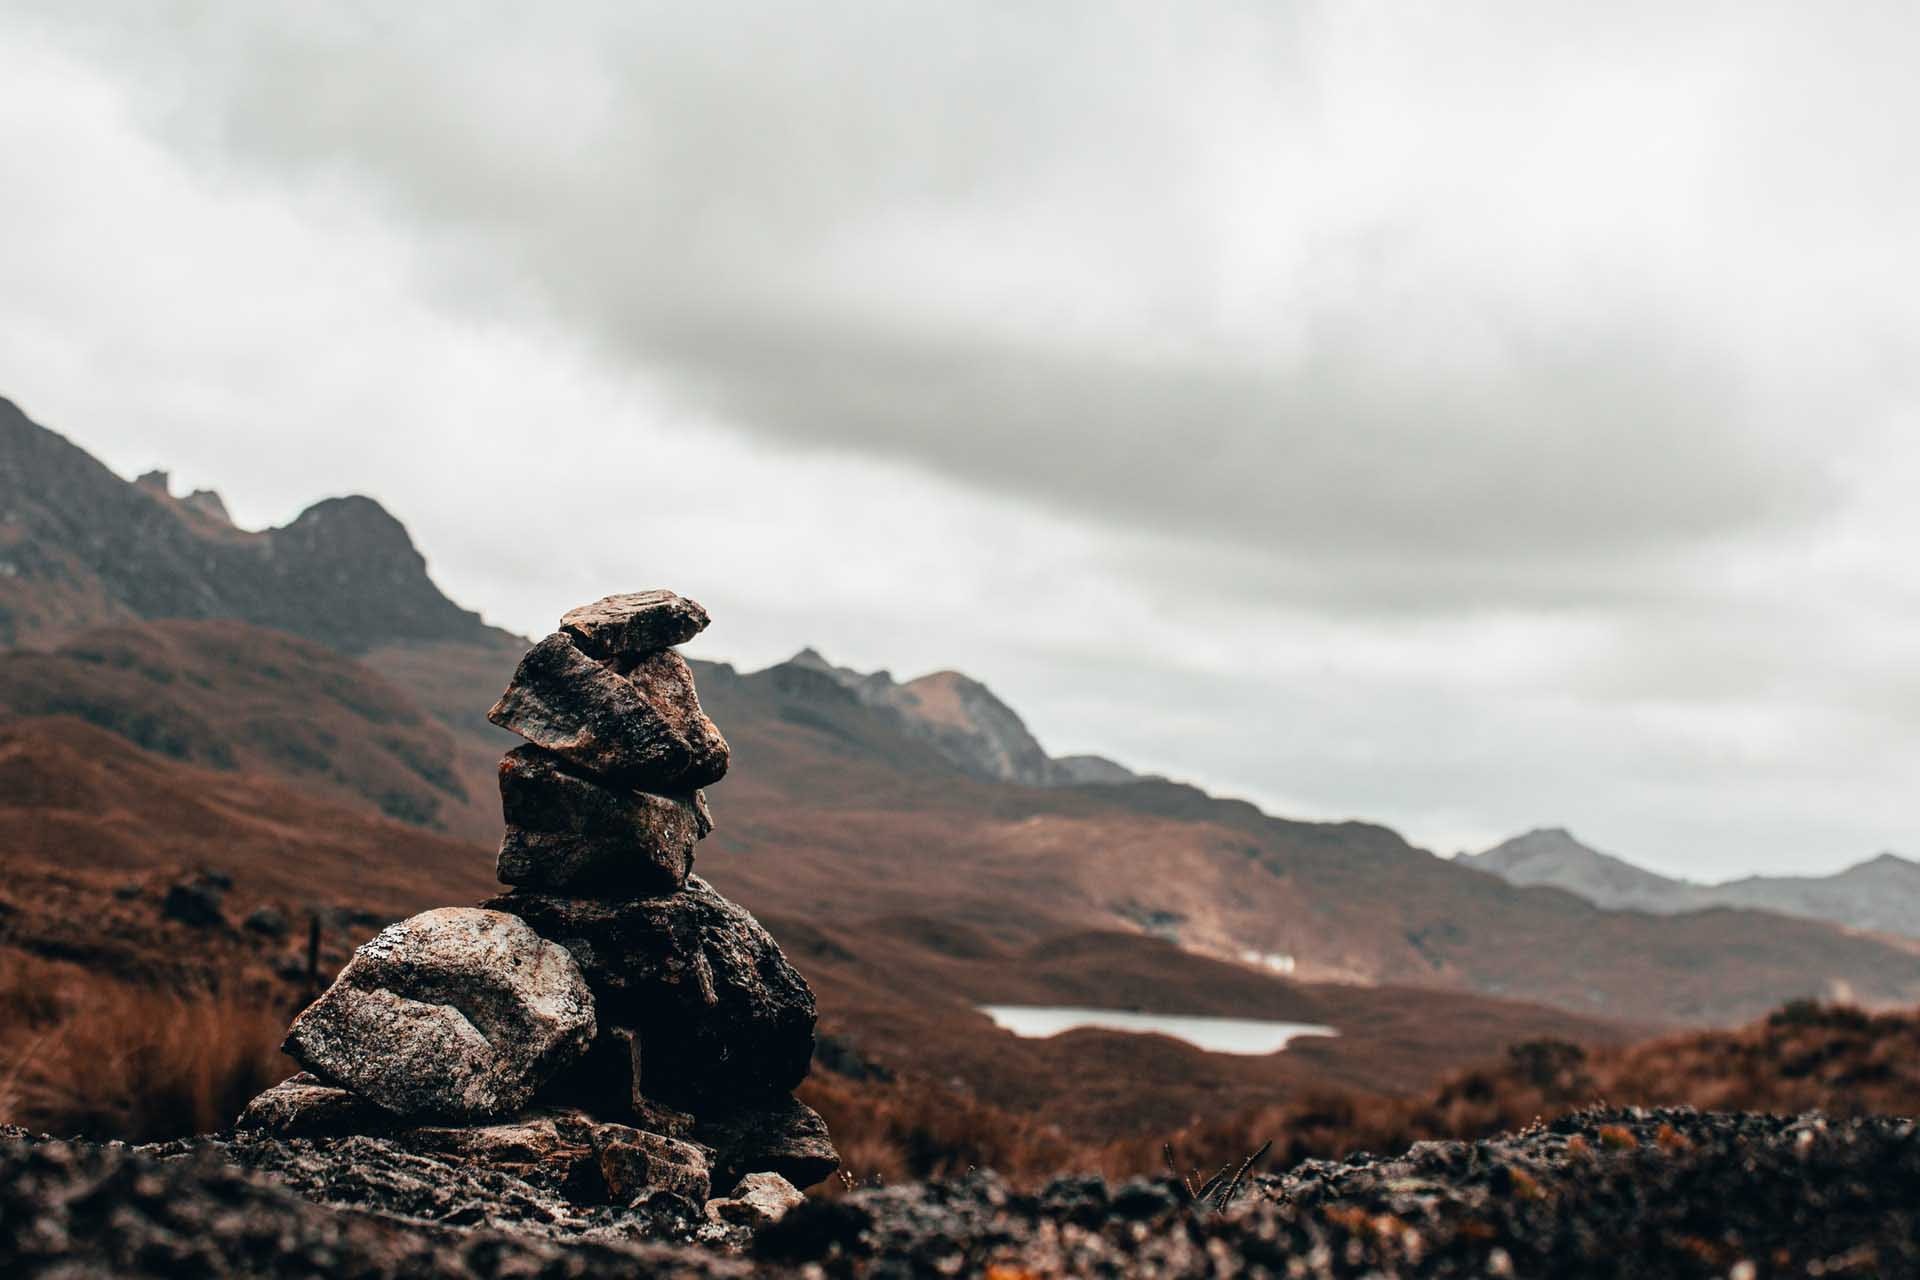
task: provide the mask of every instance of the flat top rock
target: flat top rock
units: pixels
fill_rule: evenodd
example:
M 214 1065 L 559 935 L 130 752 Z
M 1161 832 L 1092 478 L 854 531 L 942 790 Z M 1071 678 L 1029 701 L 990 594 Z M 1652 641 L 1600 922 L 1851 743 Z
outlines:
M 639 654 L 687 642 L 709 625 L 709 615 L 701 605 L 662 588 L 638 592 L 611 595 L 569 611 L 561 619 L 561 629 L 573 637 L 583 650 L 602 658 Z

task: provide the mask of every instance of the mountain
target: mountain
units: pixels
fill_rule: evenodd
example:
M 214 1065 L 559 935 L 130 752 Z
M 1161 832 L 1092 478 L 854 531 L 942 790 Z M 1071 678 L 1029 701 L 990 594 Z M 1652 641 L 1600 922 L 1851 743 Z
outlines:
M 888 671 L 865 673 L 832 664 L 810 646 L 789 660 L 788 667 L 818 672 L 852 693 L 863 705 L 888 711 L 907 735 L 928 743 L 951 763 L 975 778 L 1034 786 L 1060 786 L 1125 783 L 1138 780 L 1138 774 L 1097 754 L 1050 758 L 1016 712 L 982 683 L 955 671 L 940 671 L 898 684 Z
M 1681 901 L 1690 886 L 1580 844 L 1565 828 L 1541 828 L 1517 836 L 1479 853 L 1461 853 L 1456 862 L 1492 873 L 1515 885 L 1561 888 L 1605 909 L 1668 912 L 1692 909 Z
M 1559 887 L 1605 909 L 1670 914 L 1731 907 L 1832 922 L 1849 928 L 1920 938 L 1920 863 L 1886 852 L 1827 876 L 1754 876 L 1716 884 L 1703 884 L 1662 876 L 1580 843 L 1563 828 L 1533 830 L 1478 854 L 1463 854 L 1455 861 L 1499 876 L 1514 885 Z
M 1164 1125 L 1333 1084 L 1403 1092 L 1518 1040 L 1544 1036 L 1616 1040 L 1638 1025 L 1743 1021 L 1794 997 L 1849 992 L 1872 1003 L 1920 1002 L 1920 956 L 1819 922 L 1721 908 L 1675 919 L 1605 910 L 1554 888 L 1524 888 L 1436 857 L 1376 824 L 1295 822 L 1160 779 L 1067 786 L 1101 768 L 1053 760 L 986 686 L 951 671 L 907 682 L 844 670 L 806 653 L 760 672 L 695 662 L 702 699 L 733 745 L 733 771 L 710 793 L 719 827 L 700 850 L 700 872 L 761 917 L 816 985 L 832 1060 L 851 1070 L 926 1076 L 1090 1135 L 1124 1124 Z M 163 497 L 160 479 L 128 483 L 17 413 L 6 428 L 0 599 L 19 649 L 0 658 L 0 732 L 13 735 L 0 776 L 0 838 L 9 854 L 0 943 L 73 956 L 107 944 L 178 962 L 187 946 L 152 896 L 119 900 L 112 876 L 168 877 L 196 861 L 294 915 L 313 903 L 364 910 L 366 922 L 486 893 L 500 826 L 492 772 L 509 739 L 483 720 L 524 645 L 441 596 L 400 524 L 365 498 L 319 506 L 286 529 L 249 534 L 225 526 L 213 504 Z M 992 1001 L 1325 1021 L 1340 1030 L 1268 1058 L 1227 1058 L 1163 1037 L 1081 1032 L 1044 1041 L 1014 1038 L 977 1010 Z
M 13 402 L 0 398 L 0 645 L 44 646 L 87 626 L 141 619 L 230 618 L 284 630 L 350 653 L 397 641 L 491 641 L 501 634 L 447 599 L 432 582 L 404 527 L 373 500 L 358 496 L 328 499 L 311 506 L 285 527 L 250 533 L 233 527 L 218 496 L 203 490 L 180 500 L 169 495 L 165 473 L 150 472 L 137 483 L 126 482 L 65 438 L 33 422 Z
M 1885 852 L 1825 877 L 1750 877 L 1696 889 L 1696 893 L 1717 902 L 1833 921 L 1857 928 L 1920 938 L 1920 864 L 1890 852 Z

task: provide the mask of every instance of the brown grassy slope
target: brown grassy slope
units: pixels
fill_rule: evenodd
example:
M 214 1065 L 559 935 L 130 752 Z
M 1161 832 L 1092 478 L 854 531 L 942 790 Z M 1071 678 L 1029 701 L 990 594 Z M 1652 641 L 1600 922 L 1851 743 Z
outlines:
M 1920 1000 L 1920 956 L 1817 923 L 1728 910 L 1665 918 L 1599 911 L 1562 892 L 1521 888 L 1426 855 L 1379 826 L 1288 822 L 1169 783 L 1041 790 L 971 780 L 817 673 L 785 666 L 744 678 L 725 666 L 698 665 L 703 698 L 735 746 L 735 770 L 711 792 L 721 827 L 702 851 L 701 869 L 759 913 L 846 939 L 917 918 L 969 929 L 1016 951 L 1065 933 L 1135 932 L 1149 914 L 1173 923 L 1186 950 L 1235 960 L 1246 949 L 1291 955 L 1305 980 L 1421 985 L 1559 1006 L 1588 1017 L 1627 1022 L 1733 1022 L 1798 996 L 1848 992 L 1875 1004 Z M 490 770 L 507 740 L 482 719 L 517 657 L 512 643 L 387 645 L 368 660 L 406 683 L 452 736 L 427 758 L 409 741 L 386 753 L 354 749 L 378 725 L 326 717 L 351 713 L 362 690 L 394 687 L 361 666 L 275 633 L 229 624 L 154 624 L 118 631 L 107 662 L 9 655 L 26 709 L 47 709 L 45 685 L 101 722 L 131 724 L 152 741 L 173 733 L 334 799 L 426 787 L 421 769 L 466 791 L 466 805 L 442 802 L 452 828 L 490 842 L 498 828 Z M 183 641 L 218 640 L 217 663 Z M 355 690 L 342 709 L 334 687 Z
M 1138 934 L 1058 934 L 1015 949 L 934 917 L 883 918 L 833 933 L 805 921 L 768 917 L 820 994 L 825 1029 L 892 1069 L 961 1080 L 985 1099 L 1050 1115 L 1084 1136 L 1162 1127 L 1339 1082 L 1406 1090 L 1521 1035 L 1558 1034 L 1605 1039 L 1613 1029 L 1557 1012 L 1458 995 L 1302 986 L 1191 954 Z M 198 770 L 133 748 L 117 737 L 71 720 L 45 720 L 0 727 L 0 847 L 9 851 L 9 880 L 0 890 L 0 945 L 169 989 L 192 989 L 244 964 L 232 931 L 195 931 L 161 918 L 160 898 L 179 868 L 202 864 L 234 876 L 232 921 L 255 904 L 277 905 L 298 926 L 317 908 L 326 919 L 329 966 L 371 932 L 377 919 L 481 897 L 493 883 L 486 850 L 361 813 L 332 808 L 253 775 Z M 1224 1058 L 1160 1037 L 1093 1035 L 1026 1041 L 994 1028 L 972 1005 L 986 998 L 1114 1004 L 1160 1003 L 1199 1012 L 1246 1012 L 1339 1023 L 1347 1035 L 1271 1058 Z M 341 907 L 364 907 L 370 913 L 346 931 L 333 922 Z M 139 895 L 123 902 L 113 892 L 125 886 Z
M 807 672 L 782 669 L 750 677 L 703 665 L 702 694 L 736 746 L 735 771 L 712 792 L 720 829 L 701 851 L 700 870 L 763 917 L 820 991 L 824 1029 L 858 1056 L 900 1073 L 957 1082 L 983 1103 L 1051 1116 L 1081 1138 L 1164 1129 L 1338 1085 L 1404 1093 L 1518 1039 L 1550 1035 L 1603 1043 L 1620 1035 L 1613 1022 L 1475 991 L 1474 972 L 1511 974 L 1511 988 L 1650 1020 L 1690 1007 L 1689 985 L 1726 987 L 1747 1004 L 1820 988 L 1803 974 L 1835 972 L 1882 996 L 1920 961 L 1824 927 L 1728 913 L 1739 948 L 1700 923 L 1603 914 L 1556 893 L 1519 890 L 1428 857 L 1376 827 L 1286 823 L 1184 789 L 1157 785 L 1048 791 L 974 782 Z M 89 773 L 98 742 L 57 761 L 32 748 L 15 754 L 44 797 L 82 777 L 93 790 L 60 805 L 33 798 L 0 815 L 0 831 L 35 832 L 42 857 L 121 866 L 222 860 L 246 888 L 360 903 L 383 915 L 480 897 L 491 885 L 489 852 L 361 815 L 356 819 L 252 774 L 190 770 L 142 753 Z M 1335 1024 L 1344 1034 L 1261 1059 L 1213 1056 L 1164 1038 L 1086 1033 L 1025 1042 L 992 1027 L 972 1006 L 986 1000 L 1077 1003 L 1193 1013 L 1250 1013 Z M 444 646 L 377 658 L 434 675 L 427 693 L 475 766 L 501 743 L 482 739 L 467 706 L 489 703 L 513 660 L 504 647 Z M 1405 976 L 1432 989 L 1287 981 L 1191 949 L 1230 950 L 1233 941 L 1293 952 L 1307 974 Z M 1142 934 L 1131 922 L 1145 909 L 1177 917 L 1188 950 Z M 151 773 L 136 788 L 114 788 L 142 767 Z M 287 684 L 297 688 L 307 669 L 288 665 Z M 195 687 L 183 674 L 165 688 Z
M 139 872 L 159 868 L 203 866 L 231 873 L 242 891 L 299 904 L 313 901 L 357 905 L 389 916 L 480 896 L 493 888 L 491 861 L 483 848 L 353 808 L 342 808 L 257 774 L 199 768 L 138 749 L 119 736 L 69 717 L 0 723 L 0 845 L 10 874 L 0 893 L 14 893 L 19 874 L 32 867 L 88 872 Z M 45 902 L 16 901 L 16 916 L 27 921 L 59 915 Z
M 462 774 L 459 740 L 398 687 L 346 655 L 282 632 L 225 621 L 166 621 L 97 629 L 70 639 L 52 652 L 0 652 L 0 717 L 71 716 L 108 730 L 143 748 L 203 768 L 276 776 L 308 794 L 340 804 L 367 804 L 391 818 L 485 839 L 499 829 L 493 781 Z

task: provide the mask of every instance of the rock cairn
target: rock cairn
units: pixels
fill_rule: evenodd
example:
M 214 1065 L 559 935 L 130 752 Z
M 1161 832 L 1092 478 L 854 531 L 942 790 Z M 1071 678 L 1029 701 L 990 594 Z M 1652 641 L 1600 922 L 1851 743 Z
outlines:
M 714 827 L 703 791 L 727 772 L 730 748 L 700 706 L 689 664 L 674 650 L 709 624 L 704 608 L 665 590 L 610 596 L 572 611 L 525 655 L 489 719 L 527 740 L 502 759 L 499 775 L 506 829 L 496 872 L 509 891 L 474 908 L 435 909 L 388 927 L 357 951 L 329 989 L 293 1021 L 284 1047 L 306 1070 L 253 1100 L 238 1125 L 290 1138 L 380 1134 L 427 1156 L 486 1165 L 585 1203 L 633 1205 L 663 1192 L 709 1207 L 712 1220 L 733 1222 L 831 1174 L 839 1162 L 821 1118 L 790 1095 L 811 1065 L 816 1013 L 811 989 L 752 915 L 691 874 L 696 846 Z

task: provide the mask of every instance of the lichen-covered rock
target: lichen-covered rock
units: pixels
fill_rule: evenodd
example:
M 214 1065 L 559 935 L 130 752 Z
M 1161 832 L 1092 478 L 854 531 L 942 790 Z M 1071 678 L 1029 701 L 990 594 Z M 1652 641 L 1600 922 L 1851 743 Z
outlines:
M 602 783 L 566 768 L 561 756 L 529 744 L 506 754 L 498 771 L 507 831 L 498 856 L 497 875 L 502 882 L 520 887 L 624 898 L 674 892 L 683 886 L 692 867 L 695 843 L 704 835 L 701 811 L 692 797 L 664 796 Z
M 701 1146 L 620 1124 L 597 1122 L 580 1111 L 558 1110 L 534 1113 L 505 1122 L 479 1126 L 415 1128 L 392 1134 L 394 1142 L 408 1150 L 509 1175 L 537 1187 L 553 1189 L 577 1205 L 628 1205 L 659 1192 L 671 1193 L 699 1206 L 710 1191 L 710 1152 Z
M 725 740 L 700 707 L 690 669 L 677 652 L 662 650 L 639 657 L 599 661 L 579 649 L 568 635 L 555 632 L 524 654 L 505 693 L 488 714 L 490 721 L 562 757 L 589 773 L 644 790 L 688 792 L 719 780 L 727 770 L 729 752 Z
M 487 901 L 486 906 L 520 916 L 542 936 L 565 946 L 578 962 L 606 1025 L 631 1028 L 638 1034 L 642 1093 L 673 1103 L 784 1093 L 805 1077 L 811 1060 L 816 1012 L 812 991 L 764 928 L 746 910 L 722 897 L 696 875 L 681 894 L 609 903 L 519 890 Z
M 423 913 L 386 928 L 358 950 L 328 990 L 294 1020 L 283 1049 L 322 1080 L 350 1090 L 396 1115 L 464 1120 L 485 1118 L 518 1110 L 550 1075 L 580 1054 L 596 1033 L 593 1002 L 581 972 L 567 951 L 543 939 L 512 914 L 467 908 L 444 908 Z
M 636 655 L 685 643 L 705 629 L 711 619 L 703 607 L 668 590 L 660 589 L 613 595 L 569 611 L 561 620 L 561 630 L 570 635 L 584 652 L 603 658 Z
M 712 1222 L 757 1228 L 779 1221 L 788 1211 L 804 1202 L 805 1196 L 788 1181 L 777 1173 L 764 1172 L 750 1174 L 743 1178 L 728 1197 L 709 1200 L 704 1207 L 705 1214 Z
M 260 1130 L 282 1137 L 308 1137 L 383 1132 L 395 1122 L 392 1114 L 349 1091 L 323 1082 L 309 1072 L 301 1072 L 254 1097 L 235 1122 L 236 1130 Z
M 758 1172 L 775 1172 L 802 1190 L 828 1178 L 839 1166 L 839 1157 L 822 1116 L 792 1097 L 779 1097 L 724 1112 L 702 1113 L 695 1131 L 696 1139 L 714 1149 L 713 1184 L 719 1191 L 728 1192 L 746 1175 Z

